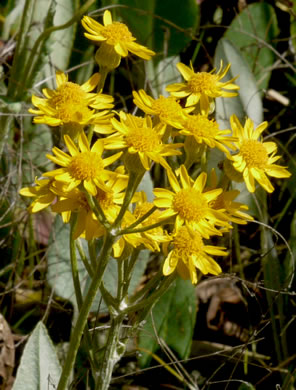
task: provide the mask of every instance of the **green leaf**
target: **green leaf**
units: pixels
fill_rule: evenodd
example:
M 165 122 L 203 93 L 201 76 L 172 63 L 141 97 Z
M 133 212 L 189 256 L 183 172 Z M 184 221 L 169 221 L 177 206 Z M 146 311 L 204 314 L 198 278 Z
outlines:
M 242 383 L 239 387 L 238 390 L 255 390 L 255 388 L 251 383 L 246 382 Z
M 119 8 L 116 12 L 121 15 L 124 23 L 126 23 L 137 39 L 139 43 L 147 45 L 152 49 L 158 53 L 164 53 L 164 56 L 173 56 L 179 54 L 192 39 L 192 37 L 196 32 L 199 25 L 199 6 L 195 0 L 183 0 L 180 7 L 180 0 L 172 0 L 150 1 L 143 2 L 142 0 L 120 0 L 119 3 L 128 6 L 128 8 Z
M 153 202 L 154 198 L 153 189 L 153 183 L 151 178 L 150 171 L 146 171 L 143 178 L 140 183 L 137 189 L 137 191 L 144 191 L 146 194 L 148 203 L 149 202 Z
M 11 390 L 20 390 L 29 389 L 31 390 L 56 389 L 61 373 L 61 367 L 59 363 L 55 349 L 45 327 L 42 322 L 39 322 L 29 338 L 25 347 L 17 373 L 15 381 Z
M 240 13 L 233 21 L 224 36 L 231 41 L 242 54 L 247 62 L 257 81 L 258 88 L 263 89 L 267 89 L 271 73 L 271 67 L 274 63 L 275 59 L 275 53 L 267 46 L 272 46 L 274 40 L 278 34 L 279 30 L 278 29 L 276 15 L 272 6 L 263 2 L 251 4 Z
M 169 96 L 169 93 L 165 89 L 168 84 L 176 83 L 182 81 L 182 78 L 176 66 L 180 61 L 179 55 L 174 57 L 168 57 L 158 62 L 156 66 L 153 66 L 153 61 L 146 64 L 147 77 L 151 80 L 151 91 L 155 98 L 158 98 L 160 94 L 164 96 Z
M 24 127 L 26 131 L 24 135 L 23 152 L 24 159 L 22 167 L 23 177 L 23 183 L 31 183 L 35 176 L 41 176 L 44 171 L 48 171 L 54 168 L 54 164 L 50 160 L 46 158 L 46 154 L 50 152 L 53 146 L 51 130 L 48 126 L 41 124 L 32 124 L 30 116 L 29 117 L 24 118 Z
M 146 322 L 139 335 L 139 347 L 151 351 L 153 354 L 158 348 L 158 343 L 155 333 L 166 342 L 168 346 L 172 348 L 181 358 L 185 358 L 189 355 L 195 322 L 196 312 L 196 304 L 195 289 L 190 281 L 185 281 L 180 278 L 178 278 L 165 294 L 157 302 L 152 310 L 153 318 L 149 315 Z M 141 367 L 149 365 L 151 358 L 151 354 L 141 353 L 139 360 Z M 154 332 L 153 322 L 156 327 Z
M 247 116 L 253 120 L 256 126 L 263 121 L 263 111 L 262 102 L 254 77 L 250 71 L 248 65 L 240 53 L 230 41 L 224 38 L 222 38 L 219 42 L 216 49 L 214 61 L 216 67 L 220 66 L 220 61 L 223 60 L 224 66 L 229 63 L 231 63 L 231 68 L 222 81 L 226 81 L 239 75 L 238 79 L 234 82 L 241 87 L 240 88 L 238 96 L 229 98 L 216 98 L 216 119 L 222 129 L 230 128 L 229 119 L 232 114 L 235 114 L 244 125 L 245 117 Z
M 48 266 L 47 279 L 49 284 L 54 290 L 56 294 L 65 299 L 70 300 L 77 312 L 77 305 L 72 277 L 70 258 L 69 241 L 70 228 L 68 224 L 63 224 L 61 217 L 58 215 L 53 226 L 48 253 Z M 142 250 L 135 265 L 129 288 L 130 295 L 139 284 L 141 278 L 144 273 L 149 257 L 149 250 Z M 117 291 L 117 260 L 111 257 L 105 271 L 103 279 L 105 287 L 111 294 L 116 295 Z M 83 294 L 85 296 L 91 281 L 77 252 L 77 257 L 80 283 Z M 92 306 L 92 311 L 108 312 L 108 308 L 102 300 L 99 291 Z M 87 243 L 85 240 L 81 239 L 86 256 L 88 256 Z
M 50 60 L 50 64 L 48 64 L 46 73 L 52 74 L 52 69 L 66 70 L 68 65 L 74 41 L 76 28 L 76 24 L 72 24 L 71 26 L 65 29 L 58 30 L 51 34 L 49 38 L 51 46 Z M 53 25 L 56 26 L 62 25 L 69 21 L 74 15 L 77 8 L 77 0 L 56 0 L 56 10 L 53 22 Z

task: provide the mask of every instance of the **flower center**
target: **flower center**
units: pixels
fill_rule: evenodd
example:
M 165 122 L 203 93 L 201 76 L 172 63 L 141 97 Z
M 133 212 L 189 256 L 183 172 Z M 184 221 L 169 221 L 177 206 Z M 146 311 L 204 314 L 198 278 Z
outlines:
M 112 24 L 105 26 L 101 33 L 108 40 L 110 44 L 115 44 L 120 41 L 123 42 L 130 42 L 134 40 L 132 35 L 127 26 L 124 24 L 120 22 L 113 22 Z
M 158 135 L 153 129 L 149 128 L 141 127 L 131 129 L 130 130 L 126 137 L 126 141 L 128 145 L 134 147 L 134 149 L 140 152 L 151 152 L 155 151 L 158 147 L 160 143 L 159 137 Z
M 242 142 L 240 149 L 240 153 L 243 157 L 246 163 L 248 168 L 255 168 L 264 169 L 266 166 L 268 159 L 268 154 L 263 144 L 257 140 L 247 139 Z
M 66 122 L 80 122 L 87 119 L 91 116 L 91 110 L 89 110 L 85 92 L 81 89 L 79 85 L 71 82 L 66 82 L 57 89 L 55 95 L 51 99 L 51 104 L 56 108 L 58 118 Z
M 173 201 L 173 205 L 174 211 L 176 211 L 184 220 L 197 222 L 204 218 L 206 211 L 208 207 L 208 203 L 202 194 L 198 191 L 192 188 L 183 189 L 176 194 Z
M 181 115 L 182 111 L 182 109 L 180 105 L 176 102 L 175 98 L 171 96 L 166 98 L 164 96 L 160 96 L 160 98 L 156 99 L 152 104 L 152 111 L 153 109 L 156 113 L 156 114 L 163 118 L 175 118 Z
M 219 131 L 219 127 L 218 123 L 213 120 L 209 120 L 206 116 L 200 115 L 192 115 L 185 123 L 185 129 L 191 132 L 193 136 L 209 138 L 215 138 Z
M 191 91 L 193 93 L 198 93 L 213 92 L 215 89 L 217 78 L 216 76 L 206 72 L 199 72 L 195 74 L 188 80 L 188 87 Z
M 93 179 L 99 176 L 103 169 L 103 162 L 101 157 L 97 153 L 91 152 L 83 152 L 73 157 L 71 162 L 69 166 L 69 170 L 71 174 L 75 179 L 80 180 L 88 180 Z
M 187 228 L 183 226 L 179 230 L 174 239 L 174 249 L 180 257 L 185 258 L 189 257 L 194 254 L 196 255 L 203 251 L 204 245 L 202 239 L 200 235 L 197 231 L 193 231 L 189 232 Z

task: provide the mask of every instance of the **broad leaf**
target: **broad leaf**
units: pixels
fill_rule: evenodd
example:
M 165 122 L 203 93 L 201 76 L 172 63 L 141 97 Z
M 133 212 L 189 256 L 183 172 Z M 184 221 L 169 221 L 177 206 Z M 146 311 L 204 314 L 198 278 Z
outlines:
M 39 322 L 29 338 L 25 347 L 17 373 L 15 381 L 11 390 L 22 390 L 26 389 L 35 390 L 43 390 L 45 389 L 52 390 L 56 389 L 61 373 L 61 367 L 59 363 L 55 349 L 45 327 L 42 322 Z
M 169 96 L 169 93 L 165 90 L 166 86 L 173 83 L 182 82 L 182 77 L 176 66 L 180 61 L 179 55 L 174 57 L 168 57 L 158 62 L 156 66 L 153 66 L 153 62 L 148 62 L 146 65 L 146 69 L 148 77 L 151 81 L 150 85 L 152 94 L 153 94 L 154 98 L 158 98 L 160 94 L 164 96 Z
M 180 358 L 185 358 L 189 355 L 195 322 L 196 312 L 196 300 L 194 287 L 190 281 L 185 281 L 180 278 L 178 278 L 165 294 L 159 300 L 155 305 L 152 311 L 153 321 L 150 314 L 145 324 L 140 333 L 139 340 L 139 347 L 151 351 L 153 354 L 158 348 L 157 336 L 164 340 L 168 346 L 178 353 Z M 141 367 L 147 366 L 151 359 L 151 354 L 141 353 L 139 360 Z M 155 332 L 153 324 L 155 325 Z
M 274 40 L 278 34 L 278 29 L 276 15 L 272 6 L 263 2 L 252 4 L 246 8 L 234 19 L 226 33 L 225 37 L 231 41 L 242 54 L 246 60 L 257 81 L 258 88 L 262 89 L 266 89 L 268 85 L 271 73 L 271 66 L 274 64 L 275 56 L 274 52 L 270 48 L 273 44 Z
M 229 71 L 222 81 L 228 80 L 234 77 L 239 76 L 235 82 L 240 88 L 238 96 L 229 98 L 216 98 L 216 110 L 215 112 L 216 118 L 222 129 L 229 128 L 229 119 L 232 114 L 235 114 L 241 122 L 244 122 L 246 116 L 252 119 L 256 125 L 260 124 L 263 120 L 263 111 L 261 98 L 254 77 L 251 72 L 248 65 L 240 53 L 230 41 L 224 38 L 222 38 L 219 42 L 216 49 L 214 62 L 216 67 L 220 66 L 220 61 L 223 60 L 224 65 L 231 63 L 231 66 Z

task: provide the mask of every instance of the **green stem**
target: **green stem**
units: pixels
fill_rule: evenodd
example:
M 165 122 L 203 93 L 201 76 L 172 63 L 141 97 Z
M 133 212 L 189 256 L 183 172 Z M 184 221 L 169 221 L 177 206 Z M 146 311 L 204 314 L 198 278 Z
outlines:
M 142 173 L 134 172 L 130 172 L 129 177 L 128 185 L 126 191 L 122 206 L 121 207 L 120 211 L 112 227 L 116 229 L 120 224 L 125 213 L 140 182 L 142 179 L 145 172 L 145 171 L 140 172 Z
M 88 204 L 100 223 L 104 226 L 107 230 L 110 229 L 110 224 L 107 219 L 99 203 L 96 198 L 90 195 L 89 193 L 85 192 L 85 196 L 87 200 Z
M 94 270 L 97 268 L 97 258 L 95 244 L 95 240 L 93 239 L 88 241 L 88 248 L 90 260 L 92 267 L 93 271 Z
M 108 390 L 111 380 L 114 366 L 120 359 L 123 355 L 125 351 L 125 344 L 120 341 L 121 326 L 123 321 L 124 316 L 119 316 L 112 319 L 105 350 L 102 360 L 101 367 L 98 377 L 96 385 L 95 390 Z
M 146 283 L 144 287 L 130 298 L 130 303 L 134 303 L 138 301 L 144 297 L 150 290 L 155 289 L 155 287 L 163 276 L 163 273 L 161 269 L 160 269 L 156 275 L 152 278 L 150 279 L 148 283 Z
M 140 250 L 138 249 L 133 249 L 132 253 L 128 261 L 124 261 L 124 266 L 123 285 L 123 296 L 125 296 L 128 294 L 128 290 L 130 283 L 134 266 L 138 258 L 138 257 Z
M 71 337 L 70 344 L 69 348 L 60 379 L 57 390 L 66 390 L 67 386 L 75 361 L 78 350 L 80 345 L 81 339 L 87 320 L 91 307 L 101 283 L 106 267 L 108 263 L 112 248 L 114 238 L 111 234 L 107 234 L 105 240 L 101 253 L 100 258 L 99 265 L 96 270 L 95 275 L 91 283 L 83 303 L 75 326 Z
M 169 218 L 164 219 L 160 222 L 155 223 L 150 225 L 141 227 L 137 229 L 130 229 L 130 227 L 127 228 L 117 233 L 117 235 L 130 234 L 136 233 L 140 233 L 156 228 L 165 224 L 171 219 L 171 217 L 167 217 Z
M 152 215 L 157 208 L 156 206 L 153 206 L 151 209 L 140 218 L 136 220 L 137 221 L 127 227 L 125 231 L 130 230 L 137 226 L 141 223 L 151 215 Z M 124 233 L 120 232 L 120 235 Z
M 78 238 L 76 241 L 76 247 L 79 253 L 81 259 L 87 271 L 89 276 L 92 278 L 94 273 L 93 269 L 95 269 L 96 268 L 92 268 L 91 264 L 89 264 L 88 260 L 85 254 L 80 241 Z
M 80 283 L 78 265 L 76 253 L 76 248 L 74 236 L 77 223 L 77 213 L 72 214 L 70 224 L 70 256 L 73 282 L 78 309 L 80 311 L 83 304 L 83 300 Z M 84 337 L 85 335 L 84 343 L 85 343 L 92 369 L 93 376 L 95 379 L 95 374 L 97 370 L 95 360 L 95 356 L 94 356 L 92 344 L 88 329 L 86 326 L 84 329 Z
M 71 217 L 70 226 L 70 256 L 72 275 L 77 304 L 79 310 L 81 309 L 83 298 L 82 300 L 82 295 L 80 285 L 78 266 L 76 254 L 76 247 L 75 243 L 74 234 L 77 222 L 77 213 L 72 213 Z
M 177 275 L 175 271 L 173 274 L 165 278 L 161 284 L 160 284 L 159 288 L 146 298 L 141 300 L 140 302 L 136 303 L 133 305 L 131 305 L 121 312 L 122 315 L 125 315 L 131 312 L 136 312 L 143 309 L 144 309 L 145 313 L 147 308 L 148 309 L 147 313 L 153 305 L 167 290 L 175 279 Z

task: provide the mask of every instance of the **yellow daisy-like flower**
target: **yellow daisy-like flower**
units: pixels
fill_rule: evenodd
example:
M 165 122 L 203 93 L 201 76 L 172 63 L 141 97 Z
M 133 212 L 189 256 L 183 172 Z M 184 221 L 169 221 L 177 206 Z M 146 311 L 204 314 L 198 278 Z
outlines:
M 121 236 L 120 237 L 113 245 L 113 254 L 115 258 L 120 258 L 124 251 L 129 253 L 131 249 L 132 248 L 136 248 L 144 243 L 144 242 L 148 240 L 142 236 L 141 233 L 133 233 L 129 234 L 125 234 Z M 121 224 L 121 228 L 124 229 L 136 222 L 136 219 L 134 215 L 128 210 L 127 210 L 124 216 Z M 141 228 L 141 225 L 136 226 Z
M 210 120 L 206 115 L 196 114 L 198 115 L 188 115 L 183 122 L 183 127 L 178 133 L 188 136 L 193 136 L 197 143 L 203 143 L 212 148 L 216 147 L 226 154 L 230 153 L 227 148 L 234 149 L 233 142 L 238 139 L 227 134 L 231 134 L 231 130 L 220 130 L 218 123 L 214 119 Z
M 147 114 L 154 115 L 158 116 L 160 121 L 164 123 L 180 129 L 182 128 L 182 123 L 185 118 L 185 114 L 193 111 L 194 107 L 183 109 L 176 99 L 172 96 L 168 97 L 161 96 L 157 99 L 154 99 L 148 95 L 144 90 L 139 90 L 139 92 L 133 91 L 134 102 L 141 110 Z
M 157 188 L 153 191 L 156 197 L 154 203 L 157 207 L 166 209 L 162 214 L 162 218 L 168 218 L 172 216 L 176 216 L 175 226 L 176 232 L 185 224 L 193 229 L 198 231 L 203 237 L 207 238 L 211 235 L 222 235 L 220 231 L 215 228 L 215 225 L 230 228 L 232 227 L 228 224 L 228 217 L 222 212 L 211 207 L 211 203 L 224 191 L 220 188 L 204 192 L 207 176 L 206 172 L 202 172 L 194 182 L 189 176 L 183 164 L 180 169 L 180 185 L 176 177 L 171 171 L 167 171 L 169 181 L 173 191 L 161 188 Z
M 132 34 L 124 23 L 118 22 L 117 21 L 113 22 L 110 11 L 106 10 L 103 16 L 103 25 L 99 23 L 90 17 L 84 16 L 82 20 L 82 25 L 87 31 L 84 35 L 89 39 L 101 43 L 101 47 L 107 44 L 119 57 L 119 62 L 121 57 L 126 57 L 130 52 L 146 60 L 150 60 L 155 53 L 147 48 L 135 42 L 136 38 L 134 38 Z M 102 59 L 103 61 L 107 59 Z
M 79 149 L 68 135 L 64 136 L 65 143 L 70 153 L 70 156 L 55 146 L 52 150 L 55 156 L 47 155 L 49 159 L 58 165 L 63 167 L 46 173 L 43 176 L 52 177 L 58 181 L 64 182 L 67 186 L 67 192 L 79 186 L 82 183 L 86 191 L 95 197 L 97 194 L 97 187 L 106 190 L 105 181 L 117 173 L 105 170 L 105 167 L 111 164 L 121 156 L 122 152 L 116 154 L 104 159 L 102 157 L 104 149 L 104 143 L 102 139 L 97 140 L 91 148 L 86 136 L 83 131 L 79 136 L 78 143 Z
M 29 109 L 29 112 L 37 116 L 33 119 L 34 123 L 44 123 L 51 126 L 68 125 L 86 125 L 91 123 L 106 126 L 109 120 L 113 115 L 106 110 L 113 108 L 113 97 L 105 94 L 91 92 L 98 85 L 100 78 L 100 74 L 96 73 L 86 82 L 81 85 L 67 81 L 69 76 L 57 70 L 56 75 L 56 80 L 57 88 L 54 90 L 47 88 L 42 89 L 45 98 L 41 98 L 34 95 L 32 97 L 32 103 L 38 109 Z M 100 112 L 96 112 L 96 110 L 105 110 Z
M 208 255 L 214 255 L 223 256 L 227 255 L 224 247 L 205 245 L 199 232 L 193 230 L 187 227 L 183 226 L 173 235 L 173 248 L 169 253 L 165 260 L 163 267 L 163 275 L 170 275 L 176 269 L 180 276 L 184 279 L 191 279 L 192 284 L 196 284 L 198 281 L 197 269 L 203 274 L 209 274 L 217 275 L 222 272 L 220 266 Z
M 277 145 L 273 142 L 262 142 L 260 139 L 261 134 L 266 128 L 268 124 L 267 122 L 262 122 L 255 130 L 253 121 L 248 118 L 243 128 L 236 115 L 232 115 L 230 121 L 233 131 L 233 135 L 238 137 L 238 142 L 234 142 L 238 149 L 238 153 L 229 157 L 232 160 L 233 166 L 236 170 L 242 174 L 248 190 L 251 192 L 255 192 L 255 179 L 267 192 L 271 193 L 274 189 L 274 188 L 266 175 L 278 178 L 287 178 L 291 176 L 291 173 L 287 171 L 284 167 L 274 164 L 281 157 L 275 155 L 277 151 Z
M 253 217 L 245 213 L 243 210 L 248 210 L 248 206 L 239 202 L 234 202 L 234 199 L 241 193 L 237 190 L 233 190 L 227 191 L 223 190 L 223 192 L 214 200 L 210 204 L 213 209 L 220 210 L 224 210 L 224 212 L 227 216 L 230 222 L 233 222 L 239 224 L 247 224 L 247 222 L 253 220 Z M 217 187 L 217 177 L 216 173 L 214 169 L 212 169 L 211 174 L 211 184 L 209 190 Z
M 164 158 L 166 156 L 179 155 L 182 153 L 176 150 L 176 148 L 180 148 L 184 144 L 163 144 L 161 140 L 167 126 L 161 123 L 154 127 L 153 128 L 151 118 L 147 116 L 143 121 L 143 125 L 139 126 L 137 121 L 133 115 L 128 115 L 124 114 L 120 122 L 114 118 L 111 121 L 116 133 L 104 139 L 105 149 L 111 149 L 109 150 L 128 148 L 128 152 L 131 154 L 138 154 L 138 155 L 143 166 L 146 170 L 150 170 L 150 159 L 160 164 L 167 169 L 171 169 Z
M 74 232 L 74 240 L 81 236 L 87 240 L 102 237 L 105 233 L 105 229 L 97 219 L 89 206 L 84 193 L 77 188 L 70 191 L 66 191 L 65 184 L 61 182 L 53 181 L 52 189 L 59 197 L 58 201 L 52 205 L 52 211 L 56 212 L 61 214 L 64 223 L 69 223 L 71 215 L 73 212 L 77 214 L 77 220 Z
M 192 65 L 189 67 L 182 63 L 177 63 L 177 68 L 184 78 L 186 82 L 184 83 L 175 83 L 166 87 L 166 90 L 171 93 L 172 96 L 179 98 L 186 98 L 186 107 L 190 106 L 194 106 L 200 103 L 201 112 L 208 112 L 210 105 L 214 98 L 221 97 L 232 97 L 238 94 L 235 92 L 228 92 L 231 90 L 237 90 L 240 88 L 233 83 L 237 77 L 225 82 L 220 81 L 227 73 L 231 65 L 229 63 L 223 70 L 223 63 L 221 60 L 220 68 L 216 74 L 214 69 L 210 72 L 194 72 Z
M 103 211 L 106 217 L 110 223 L 113 223 L 118 214 L 120 206 L 123 202 L 125 193 L 123 191 L 127 186 L 128 180 L 128 176 L 124 175 L 124 167 L 120 166 L 115 171 L 119 176 L 113 176 L 106 181 L 105 186 L 106 190 L 97 187 L 97 193 L 95 197 Z M 66 211 L 75 211 L 75 207 L 72 203 L 73 196 L 75 200 L 74 205 L 76 200 L 81 204 L 86 205 L 89 209 L 84 193 L 76 188 L 70 192 L 66 192 L 64 183 L 55 181 L 52 186 L 53 187 L 52 191 L 56 193 L 60 198 L 58 203 L 61 204 L 56 207 L 55 212 L 59 207 L 61 213 L 61 206 Z M 73 191 L 77 189 L 77 193 Z
M 51 187 L 52 179 L 42 178 L 37 179 L 37 176 L 35 179 L 35 185 L 30 187 L 25 187 L 20 189 L 19 193 L 23 196 L 35 198 L 31 204 L 28 209 L 30 213 L 36 213 L 44 209 L 53 203 L 57 196 L 51 191 Z
M 168 234 L 164 231 L 162 226 L 159 226 L 141 233 L 146 240 L 144 244 L 149 250 L 154 251 L 160 251 L 159 243 L 164 243 L 170 241 Z M 153 203 L 148 202 L 145 192 L 141 192 L 135 209 L 133 213 L 136 219 L 143 217 L 147 213 L 154 207 Z M 141 224 L 140 226 L 143 227 L 149 226 L 160 222 L 161 218 L 162 211 L 156 209 L 152 214 L 147 217 Z

